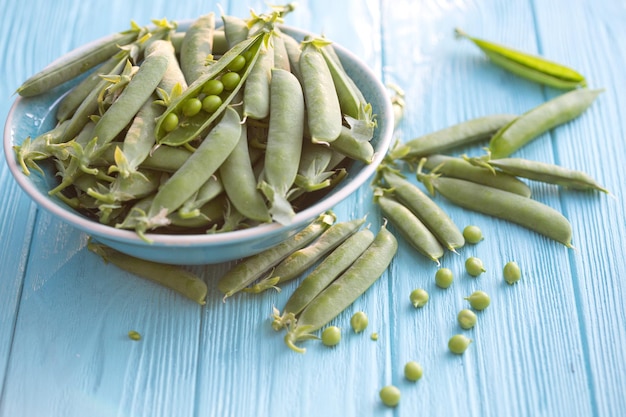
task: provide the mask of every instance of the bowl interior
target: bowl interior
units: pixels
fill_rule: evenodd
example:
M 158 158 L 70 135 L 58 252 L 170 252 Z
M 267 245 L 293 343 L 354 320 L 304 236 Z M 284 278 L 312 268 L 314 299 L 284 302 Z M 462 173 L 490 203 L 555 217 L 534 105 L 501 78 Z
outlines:
M 49 196 L 47 192 L 56 185 L 55 173 L 52 167 L 47 167 L 43 176 L 33 171 L 28 177 L 24 174 L 15 157 L 13 146 L 21 144 L 27 137 L 33 138 L 53 128 L 56 122 L 55 111 L 62 96 L 80 80 L 73 80 L 42 95 L 28 98 L 18 97 L 11 108 L 5 125 L 4 138 L 5 155 L 11 172 L 22 189 L 41 207 L 100 241 L 121 251 L 141 258 L 179 264 L 217 263 L 250 255 L 274 245 L 302 228 L 321 213 L 332 208 L 354 192 L 372 176 L 390 146 L 393 127 L 393 115 L 386 89 L 370 68 L 343 47 L 335 45 L 336 50 L 346 70 L 372 106 L 377 122 L 372 143 L 376 152 L 374 160 L 370 165 L 355 161 L 350 164 L 346 178 L 335 187 L 319 201 L 297 213 L 291 224 L 285 225 L 273 223 L 226 233 L 193 235 L 149 234 L 154 243 L 148 244 L 139 238 L 134 231 L 119 229 L 99 223 L 70 208 L 58 198 Z M 284 25 L 281 29 L 298 40 L 303 39 L 308 33 Z M 180 22 L 179 29 L 184 30 L 191 22 Z

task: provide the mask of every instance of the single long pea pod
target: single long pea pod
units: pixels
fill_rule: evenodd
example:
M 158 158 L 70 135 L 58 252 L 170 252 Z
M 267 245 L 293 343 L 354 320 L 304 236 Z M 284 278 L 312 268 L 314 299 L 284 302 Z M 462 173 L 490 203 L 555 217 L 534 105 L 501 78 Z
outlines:
M 180 49 L 180 63 L 181 69 L 188 84 L 192 84 L 196 80 L 207 70 L 206 60 L 213 54 L 213 41 L 215 30 L 215 14 L 212 12 L 201 16 L 194 20 L 183 37 Z
M 303 42 L 299 63 L 299 67 L 307 112 L 307 124 L 313 143 L 329 143 L 333 141 L 341 134 L 342 120 L 342 113 L 330 70 L 315 40 Z
M 145 54 L 148 55 L 160 55 L 166 58 L 168 63 L 166 70 L 158 85 L 158 88 L 166 92 L 171 97 L 175 88 L 180 88 L 183 92 L 187 87 L 188 85 L 175 53 L 174 47 L 170 40 L 156 40 L 146 47 Z
M 271 102 L 266 152 L 265 150 L 263 181 L 258 185 L 269 201 L 271 215 L 273 220 L 282 224 L 289 224 L 295 213 L 293 208 L 288 200 L 288 193 L 294 182 L 298 172 L 303 143 L 303 130 L 305 109 L 303 94 L 300 84 L 295 76 L 289 72 L 279 69 L 272 69 L 272 81 L 270 86 Z
M 568 188 L 580 190 L 597 190 L 605 193 L 609 193 L 607 189 L 602 186 L 593 178 L 585 172 L 570 169 L 559 165 L 519 158 L 508 158 L 483 160 L 479 158 L 473 158 L 469 161 L 481 165 L 487 164 L 487 166 L 509 174 L 541 182 L 559 185 Z
M 275 29 L 273 33 L 272 39 L 274 55 L 274 59 L 273 60 L 275 68 L 283 69 L 283 70 L 291 72 L 291 66 L 289 60 L 289 56 L 285 45 L 284 36 Z
M 146 216 L 145 222 L 137 226 L 136 230 L 139 236 L 149 241 L 145 235 L 145 231 L 163 225 L 165 217 L 176 210 L 190 197 L 215 173 L 237 144 L 241 131 L 241 121 L 237 111 L 229 106 L 223 114 L 221 119 L 210 131 L 198 147 L 187 160 L 180 169 L 175 172 L 159 189 Z
M 183 147 L 178 147 L 160 146 L 153 149 L 146 159 L 144 159 L 139 167 L 155 170 L 172 173 L 179 169 L 193 152 Z M 115 164 L 115 147 L 108 147 L 98 159 L 94 160 L 92 165 L 96 167 L 108 167 Z
M 236 146 L 220 167 L 219 171 L 225 191 L 232 203 L 240 213 L 251 219 L 262 222 L 271 222 L 271 217 L 269 211 L 261 193 L 257 187 L 257 179 L 254 172 L 248 146 L 247 131 L 246 125 L 243 123 L 240 137 Z
M 439 259 L 444 255 L 444 249 L 436 237 L 428 228 L 411 210 L 394 198 L 383 195 L 376 195 L 375 202 L 380 208 L 385 217 L 400 233 L 412 247 L 425 256 L 439 265 Z
M 178 266 L 160 263 L 137 258 L 123 253 L 104 245 L 89 240 L 87 246 L 89 250 L 101 256 L 105 262 L 113 264 L 126 271 L 138 276 L 152 281 L 158 284 L 173 290 L 187 298 L 201 305 L 206 304 L 207 285 L 201 278 L 192 272 Z
M 438 153 L 445 152 L 455 148 L 468 145 L 488 139 L 503 127 L 513 121 L 517 116 L 510 114 L 493 114 L 467 120 L 413 139 L 398 145 L 390 151 L 389 156 L 392 159 L 399 159 L 412 160 Z
M 590 90 L 585 88 L 567 92 L 539 105 L 516 118 L 498 131 L 490 140 L 488 149 L 493 159 L 499 159 L 507 157 L 540 135 L 581 115 L 585 110 L 589 108 L 603 89 Z
M 455 34 L 459 37 L 463 37 L 471 41 L 482 50 L 493 63 L 521 77 L 546 85 L 561 89 L 572 89 L 580 87 L 586 87 L 587 84 L 584 76 L 571 68 L 536 55 L 530 54 L 499 44 L 470 36 L 466 33 L 459 29 L 455 29 Z
M 299 341 L 314 338 L 312 333 L 327 324 L 347 308 L 370 288 L 386 271 L 397 251 L 398 243 L 393 234 L 383 224 L 370 246 L 356 259 L 352 265 L 310 302 L 298 317 L 295 326 L 290 326 L 284 340 L 288 347 L 299 353 L 304 353 L 305 349 L 295 345 Z
M 570 223 L 561 213 L 547 205 L 535 200 L 520 196 L 516 194 L 460 179 L 432 176 L 421 176 L 422 181 L 430 182 L 436 191 L 451 202 L 461 207 L 512 222 L 561 243 L 571 249 L 572 229 Z
M 305 277 L 292 294 L 288 300 L 281 314 L 275 310 L 272 326 L 275 330 L 279 330 L 293 321 L 296 316 L 302 312 L 307 305 L 331 283 L 353 264 L 371 244 L 376 236 L 370 229 L 366 228 L 356 232 L 350 236 L 329 254 Z
M 530 187 L 524 182 L 512 175 L 501 172 L 495 173 L 486 168 L 473 165 L 463 158 L 437 154 L 426 157 L 423 166 L 427 170 L 449 177 L 463 179 L 517 194 L 526 197 L 530 197 L 532 192 Z
M 228 46 L 228 49 L 232 49 L 238 44 L 246 40 L 249 36 L 249 30 L 247 21 L 243 19 L 236 16 L 226 15 L 221 16 L 223 23 L 223 28 Z
M 337 95 L 339 100 L 341 111 L 345 114 L 358 120 L 360 113 L 360 108 L 362 104 L 358 96 L 353 90 L 352 85 L 348 80 L 349 77 L 339 62 L 334 59 L 330 54 L 329 49 L 332 49 L 332 44 L 328 44 L 320 49 L 323 56 L 330 70 Z
M 289 62 L 290 67 L 290 71 L 301 81 L 300 66 L 300 58 L 301 54 L 300 43 L 295 39 L 291 36 L 283 32 L 279 32 L 286 50 Z
M 269 279 L 276 277 L 278 278 L 277 283 L 283 283 L 291 280 L 301 275 L 323 257 L 342 243 L 350 236 L 357 232 L 360 227 L 365 223 L 365 218 L 336 223 L 331 226 L 316 240 L 309 245 L 292 253 L 277 265 Z
M 225 299 L 241 291 L 268 272 L 272 268 L 291 253 L 305 246 L 321 235 L 330 226 L 336 221 L 336 215 L 331 212 L 326 212 L 317 217 L 316 219 L 300 231 L 276 245 L 257 254 L 246 258 L 237 264 L 221 277 L 217 284 L 217 288 L 224 294 Z
M 370 141 L 362 138 L 358 138 L 354 131 L 345 126 L 342 126 L 338 137 L 329 144 L 330 148 L 352 159 L 360 161 L 366 164 L 370 164 L 373 160 L 375 151 Z
M 444 247 L 451 251 L 456 252 L 456 249 L 464 246 L 465 240 L 462 233 L 454 222 L 442 208 L 425 193 L 416 186 L 389 169 L 382 168 L 382 177 L 397 200 L 408 208 L 420 219 L 439 241 Z
M 136 40 L 140 32 L 140 28 L 135 28 L 125 32 L 115 33 L 84 45 L 57 59 L 51 63 L 42 70 L 29 78 L 15 91 L 21 96 L 26 97 L 38 95 L 66 82 L 105 61 L 117 53 L 120 45 L 126 45 Z
M 224 184 L 218 171 L 205 182 L 201 185 L 199 189 L 190 196 L 176 211 L 177 215 L 182 218 L 186 218 L 190 219 L 202 215 L 201 210 L 204 205 L 215 199 L 222 194 L 224 194 Z
M 272 76 L 272 70 L 274 66 L 274 48 L 271 42 L 269 42 L 260 48 L 259 55 L 250 72 L 243 88 L 243 119 L 250 118 L 259 120 L 268 117 L 270 110 L 270 84 Z
M 257 57 L 259 49 L 266 34 L 261 33 L 242 42 L 241 42 L 228 51 L 217 61 L 209 66 L 208 70 L 204 73 L 178 97 L 173 100 L 161 116 L 157 119 L 156 134 L 158 144 L 174 146 L 182 145 L 202 135 L 223 112 L 232 101 L 244 84 Z M 201 92 L 205 84 L 226 71 L 229 64 L 238 56 L 246 51 L 250 52 L 251 59 L 246 62 L 246 66 L 242 70 L 240 83 L 222 100 L 222 103 L 217 110 L 207 117 L 206 113 L 201 112 L 191 117 L 182 118 L 182 108 L 188 98 L 196 98 Z M 180 118 L 180 124 L 173 130 L 168 132 L 163 123 L 172 112 Z

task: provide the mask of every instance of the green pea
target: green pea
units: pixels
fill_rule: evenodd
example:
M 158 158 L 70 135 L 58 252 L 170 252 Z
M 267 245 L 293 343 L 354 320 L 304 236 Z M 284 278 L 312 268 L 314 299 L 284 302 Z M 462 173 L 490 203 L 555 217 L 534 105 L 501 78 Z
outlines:
M 222 99 L 219 96 L 215 95 L 207 95 L 202 101 L 202 109 L 208 113 L 213 113 L 220 107 L 222 103 Z
M 128 332 L 128 337 L 133 340 L 138 341 L 141 339 L 141 334 L 138 332 L 134 330 L 132 330 Z
M 197 98 L 191 98 L 187 100 L 186 100 L 183 106 L 182 110 L 183 114 L 187 117 L 192 117 L 199 113 L 202 108 L 202 101 L 201 101 Z
M 391 407 L 395 407 L 399 403 L 401 396 L 400 389 L 393 385 L 387 385 L 380 390 L 379 394 L 380 398 L 384 405 Z
M 363 331 L 367 328 L 368 324 L 368 316 L 362 311 L 354 313 L 350 320 L 350 324 L 355 333 L 359 333 Z
M 482 260 L 476 257 L 468 257 L 465 262 L 465 266 L 466 270 L 471 276 L 476 277 L 486 271 L 483 264 Z
M 240 75 L 238 73 L 234 72 L 228 72 L 222 76 L 221 79 L 222 85 L 223 83 L 224 90 L 229 91 L 234 90 L 235 88 L 239 83 L 241 79 Z
M 490 298 L 488 294 L 482 291 L 478 290 L 475 291 L 469 296 L 465 298 L 475 310 L 483 310 L 490 305 Z
M 521 276 L 521 271 L 517 263 L 513 261 L 509 261 L 511 262 L 506 263 L 503 269 L 503 275 L 504 279 L 507 283 L 511 285 L 515 283 L 520 280 Z
M 473 225 L 469 225 L 464 228 L 463 233 L 464 239 L 465 237 L 466 242 L 473 244 L 475 244 L 483 240 L 483 237 L 481 229 L 477 226 Z
M 414 307 L 416 308 L 420 308 L 427 304 L 427 303 L 429 299 L 429 295 L 425 290 L 420 288 L 421 289 L 416 289 L 411 292 L 410 296 L 410 300 Z
M 421 365 L 417 362 L 413 361 L 410 361 L 405 364 L 404 371 L 405 378 L 411 381 L 416 381 L 422 378 L 423 373 L 423 369 Z
M 340 342 L 341 338 L 341 330 L 336 326 L 329 326 L 322 332 L 321 339 L 322 343 L 327 346 L 335 346 Z
M 463 309 L 458 313 L 457 318 L 460 327 L 466 330 L 473 328 L 477 321 L 477 317 L 475 313 L 471 310 L 467 309 Z
M 215 79 L 213 79 L 207 82 L 206 82 L 202 89 L 202 93 L 209 95 L 217 95 L 221 94 L 224 90 L 224 85 L 221 80 Z
M 452 285 L 454 278 L 452 271 L 448 268 L 441 268 L 436 271 L 435 277 L 435 282 L 437 286 L 444 289 L 448 288 Z
M 162 125 L 165 131 L 170 132 L 174 130 L 178 126 L 179 120 L 178 116 L 174 113 L 169 113 L 165 118 L 162 123 Z
M 239 72 L 242 68 L 243 69 L 246 63 L 246 58 L 242 55 L 238 55 L 231 61 L 227 68 L 231 71 L 235 72 Z
M 449 350 L 453 353 L 458 354 L 463 354 L 473 340 L 461 334 L 456 334 L 449 339 L 448 346 Z
M 370 340 L 377 341 L 379 337 L 379 336 L 377 332 L 373 332 L 370 337 L 372 339 Z

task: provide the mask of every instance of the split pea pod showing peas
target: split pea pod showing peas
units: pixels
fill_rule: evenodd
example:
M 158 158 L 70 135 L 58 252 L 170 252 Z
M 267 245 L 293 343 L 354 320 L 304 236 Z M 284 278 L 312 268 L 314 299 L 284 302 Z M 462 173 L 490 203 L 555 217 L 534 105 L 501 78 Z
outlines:
M 411 210 L 395 199 L 389 196 L 381 195 L 380 191 L 376 191 L 375 203 L 380 207 L 383 214 L 388 220 L 403 236 L 409 244 L 419 252 L 438 264 L 440 259 L 444 253 L 444 249 L 435 236 L 428 228 Z
M 45 68 L 28 79 L 15 91 L 20 95 L 24 97 L 34 96 L 45 92 L 63 83 L 72 79 L 82 73 L 105 61 L 119 51 L 119 46 L 128 44 L 136 40 L 139 30 L 131 30 L 127 32 L 116 33 L 92 42 L 76 49 L 51 63 Z
M 312 272 L 305 277 L 292 294 L 285 305 L 282 316 L 275 312 L 272 326 L 275 330 L 279 330 L 289 323 L 320 293 L 342 273 L 352 265 L 370 245 L 373 241 L 375 237 L 374 233 L 369 229 L 362 229 L 349 237 L 328 255 L 322 261 Z
M 507 157 L 540 135 L 581 115 L 594 101 L 604 89 L 596 89 L 592 90 L 584 88 L 567 92 L 541 104 L 521 115 L 499 130 L 490 140 L 489 149 L 492 159 L 498 159 Z
M 465 208 L 515 223 L 561 243 L 571 248 L 572 229 L 568 220 L 558 211 L 538 201 L 505 191 L 459 179 L 442 177 L 430 177 L 422 175 L 420 180 L 430 182 L 432 187 L 452 203 Z
M 327 212 L 322 214 L 302 230 L 279 244 L 260 253 L 247 258 L 236 265 L 231 269 L 218 281 L 217 286 L 220 291 L 224 294 L 224 299 L 237 293 L 245 288 L 264 275 L 270 272 L 269 270 L 290 254 L 310 243 L 319 236 L 336 221 L 335 213 Z
M 206 283 L 193 273 L 177 266 L 159 263 L 145 260 L 128 255 L 106 246 L 89 240 L 87 247 L 91 251 L 101 256 L 105 262 L 113 264 L 124 270 L 157 283 L 171 289 L 196 302 L 201 305 L 204 305 L 206 301 L 207 287 Z
M 487 168 L 474 165 L 463 158 L 449 156 L 445 155 L 436 154 L 428 156 L 424 161 L 423 167 L 431 172 L 454 178 L 463 179 L 514 193 L 526 197 L 531 197 L 531 190 L 529 186 L 514 176 L 501 172 L 495 173 Z
M 309 339 L 313 337 L 312 333 L 324 326 L 341 313 L 372 286 L 383 274 L 390 264 L 397 251 L 398 245 L 397 240 L 384 224 L 371 244 L 356 260 L 347 270 L 311 301 L 298 317 L 295 326 L 291 326 L 284 340 L 288 347 L 302 354 L 306 350 L 295 345 L 299 341 Z
M 389 156 L 393 159 L 416 159 L 474 143 L 479 141 L 488 139 L 500 129 L 515 119 L 516 115 L 506 114 L 494 114 L 468 120 L 436 131 L 411 140 L 403 144 L 400 144 L 390 151 Z
M 390 188 L 394 196 L 420 219 L 435 236 L 443 246 L 452 251 L 465 245 L 465 240 L 462 233 L 446 212 L 425 193 L 416 186 L 401 177 L 387 168 L 382 168 L 382 177 L 385 182 Z
M 562 186 L 568 188 L 580 190 L 597 190 L 608 194 L 608 190 L 600 185 L 592 177 L 585 173 L 577 170 L 574 170 L 553 164 L 519 158 L 512 158 L 492 159 L 472 158 L 469 162 L 490 167 L 496 174 L 496 169 L 500 172 L 504 172 L 508 174 L 533 180 Z
M 586 82 L 585 77 L 576 71 L 561 64 L 546 59 L 542 57 L 526 53 L 506 46 L 470 36 L 468 34 L 457 28 L 455 32 L 457 36 L 467 38 L 482 50 L 493 63 L 517 75 L 536 82 L 557 88 L 564 89 L 573 89 L 579 87 L 586 87 Z

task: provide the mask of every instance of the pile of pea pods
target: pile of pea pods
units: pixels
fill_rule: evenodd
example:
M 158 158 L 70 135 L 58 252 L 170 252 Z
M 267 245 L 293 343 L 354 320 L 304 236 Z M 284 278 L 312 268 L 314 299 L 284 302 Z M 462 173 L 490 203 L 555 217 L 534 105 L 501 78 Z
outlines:
M 199 17 L 184 31 L 177 31 L 177 23 L 159 19 L 149 28 L 133 24 L 130 30 L 101 39 L 57 60 L 22 84 L 17 92 L 24 97 L 38 95 L 81 75 L 83 77 L 58 101 L 56 126 L 38 137 L 28 138 L 14 150 L 24 171 L 41 170 L 40 163 L 53 164 L 61 181 L 51 192 L 73 208 L 105 224 L 134 231 L 148 242 L 149 232 L 172 233 L 220 233 L 270 222 L 289 224 L 295 213 L 318 201 L 320 196 L 344 179 L 350 161 L 372 162 L 374 150 L 370 142 L 377 124 L 370 105 L 345 70 L 330 41 L 311 35 L 300 41 L 280 29 L 285 14 L 294 10 L 292 5 L 272 7 L 265 15 L 252 12 L 248 19 L 224 15 L 220 27 L 213 12 Z M 97 65 L 98 69 L 83 75 L 89 69 Z

